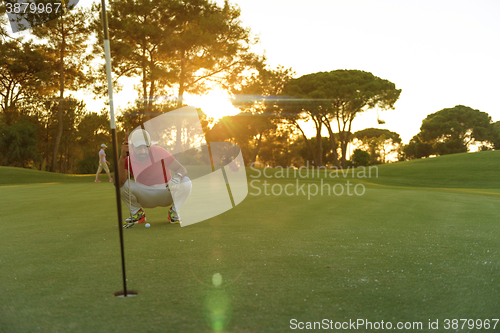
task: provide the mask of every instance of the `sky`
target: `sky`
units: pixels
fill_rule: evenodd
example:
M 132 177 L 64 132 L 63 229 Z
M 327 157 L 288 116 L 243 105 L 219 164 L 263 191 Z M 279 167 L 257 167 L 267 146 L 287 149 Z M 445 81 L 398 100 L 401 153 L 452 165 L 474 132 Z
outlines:
M 354 132 L 368 127 L 385 128 L 399 133 L 406 144 L 418 132 L 423 119 L 429 114 L 458 105 L 465 105 L 488 113 L 494 121 L 500 120 L 500 107 L 498 101 L 500 90 L 500 2 L 479 0 L 468 1 L 422 0 L 417 1 L 401 0 L 311 0 L 307 1 L 287 0 L 239 0 L 234 2 L 240 6 L 243 23 L 260 36 L 261 50 L 265 50 L 268 62 L 273 67 L 282 65 L 295 71 L 298 77 L 306 74 L 341 69 L 353 69 L 367 71 L 381 78 L 393 82 L 402 92 L 394 110 L 380 112 L 379 116 L 387 123 L 378 126 L 376 110 L 370 111 L 353 121 Z
M 315 72 L 348 69 L 368 71 L 381 78 L 393 82 L 402 92 L 393 110 L 379 112 L 379 117 L 387 123 L 380 126 L 377 122 L 377 110 L 371 110 L 357 117 L 353 123 L 353 132 L 370 127 L 385 128 L 400 134 L 405 144 L 418 133 L 423 119 L 429 114 L 458 105 L 463 105 L 486 112 L 496 121 L 500 120 L 500 109 L 497 98 L 500 92 L 500 1 L 486 0 L 432 0 L 306 0 L 231 0 L 230 3 L 240 6 L 242 24 L 259 36 L 260 42 L 252 51 L 266 55 L 268 64 L 273 68 L 282 65 L 295 71 L 297 77 Z M 222 110 L 226 113 L 236 113 L 222 92 L 206 97 L 187 96 L 185 100 L 192 105 Z M 126 81 L 124 90 L 114 97 L 117 111 L 138 95 L 131 89 L 134 82 Z M 93 109 L 101 109 L 91 96 L 85 95 L 86 103 Z M 313 124 L 306 124 L 308 137 L 314 135 Z M 92 0 L 81 0 L 79 6 L 90 7 Z

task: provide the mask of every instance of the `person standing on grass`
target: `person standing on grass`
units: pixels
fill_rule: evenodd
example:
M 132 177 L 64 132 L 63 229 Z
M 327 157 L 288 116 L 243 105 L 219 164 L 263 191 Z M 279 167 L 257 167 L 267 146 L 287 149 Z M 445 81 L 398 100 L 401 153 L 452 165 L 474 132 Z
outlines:
M 107 166 L 111 164 L 106 160 L 106 154 L 104 150 L 104 149 L 108 147 L 104 144 L 101 145 L 101 149 L 99 152 L 99 166 L 97 171 L 96 176 L 95 182 L 101 182 L 98 178 L 99 173 L 104 169 L 109 179 L 109 182 L 112 182 L 113 180 L 110 175 L 109 167 Z

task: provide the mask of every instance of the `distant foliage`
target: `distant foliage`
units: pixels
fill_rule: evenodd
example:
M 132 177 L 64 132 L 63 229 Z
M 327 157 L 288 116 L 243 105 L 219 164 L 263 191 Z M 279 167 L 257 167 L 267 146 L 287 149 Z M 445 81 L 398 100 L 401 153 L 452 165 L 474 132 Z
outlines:
M 413 159 L 427 157 L 434 155 L 444 155 L 468 152 L 471 145 L 475 144 L 479 144 L 479 150 L 500 149 L 500 123 L 492 123 L 491 117 L 487 113 L 462 105 L 458 105 L 452 108 L 446 108 L 427 116 L 423 121 L 419 133 L 412 138 L 409 143 L 403 147 L 403 155 L 402 159 Z
M 77 127 L 77 138 L 76 143 L 82 155 L 79 159 L 77 165 L 77 173 L 86 174 L 95 173 L 98 165 L 98 153 L 101 148 L 101 144 L 105 143 L 110 147 L 109 117 L 107 113 L 101 112 L 100 114 L 96 113 L 88 113 L 84 115 Z M 111 155 L 111 149 L 108 149 L 107 154 L 107 160 L 112 163 L 113 159 Z
M 434 150 L 431 144 L 423 143 L 420 139 L 418 135 L 416 135 L 410 140 L 409 144 L 403 147 L 403 159 L 415 159 L 427 157 L 434 154 Z
M 19 167 L 31 167 L 35 161 L 39 161 L 40 157 L 37 151 L 37 138 L 35 125 L 25 120 L 21 120 L 10 125 L 2 124 L 0 126 L 0 165 Z
M 467 152 L 471 144 L 478 142 L 494 142 L 497 136 L 491 118 L 487 113 L 479 111 L 463 105 L 458 105 L 453 108 L 448 108 L 429 115 L 423 120 L 420 133 L 418 135 L 421 141 L 431 145 L 436 155 L 443 155 L 456 153 Z
M 261 150 L 266 136 L 277 137 L 276 133 L 277 127 L 274 118 L 265 114 L 260 114 L 248 112 L 243 112 L 234 116 L 226 116 L 220 119 L 212 128 L 209 132 L 209 141 L 230 141 L 238 145 L 241 149 L 243 157 L 248 165 L 255 161 L 257 156 L 262 154 Z
M 308 146 L 302 137 L 301 137 L 296 141 L 300 148 L 299 153 L 302 159 L 304 164 L 308 161 L 314 161 L 314 151 L 309 150 L 309 146 L 313 147 L 314 150 L 317 150 L 317 142 L 316 138 L 308 139 L 309 144 Z M 329 165 L 334 166 L 336 161 L 335 156 L 333 152 L 330 148 L 330 139 L 327 137 L 322 137 L 322 161 L 324 165 Z
M 398 151 L 401 142 L 401 138 L 399 134 L 386 129 L 369 128 L 358 131 L 353 134 L 354 138 L 361 142 L 361 146 L 365 148 L 369 153 L 371 157 L 370 162 L 372 164 L 385 163 L 388 154 Z
M 357 70 L 337 70 L 328 72 L 320 72 L 306 75 L 288 82 L 283 89 L 282 98 L 276 102 L 281 112 L 286 119 L 302 131 L 297 120 L 309 119 L 314 123 L 316 131 L 316 140 L 317 144 L 315 149 L 309 145 L 309 149 L 314 151 L 316 165 L 323 165 L 321 132 L 323 124 L 327 129 L 330 136 L 330 148 L 335 151 L 337 144 L 334 135 L 333 126 L 337 125 L 339 142 L 341 154 L 341 164 L 345 168 L 347 157 L 347 144 L 352 141 L 351 130 L 353 121 L 357 115 L 370 109 L 377 108 L 381 110 L 394 109 L 394 105 L 401 93 L 401 89 L 396 89 L 395 84 L 387 80 L 379 78 L 368 72 Z
M 496 121 L 498 122 L 493 123 L 493 128 L 494 132 L 493 135 L 494 137 L 492 141 L 493 147 L 496 150 L 500 149 L 500 121 Z
M 354 163 L 354 166 L 368 166 L 370 163 L 371 157 L 369 153 L 363 150 L 359 149 L 355 149 L 351 158 L 353 163 Z

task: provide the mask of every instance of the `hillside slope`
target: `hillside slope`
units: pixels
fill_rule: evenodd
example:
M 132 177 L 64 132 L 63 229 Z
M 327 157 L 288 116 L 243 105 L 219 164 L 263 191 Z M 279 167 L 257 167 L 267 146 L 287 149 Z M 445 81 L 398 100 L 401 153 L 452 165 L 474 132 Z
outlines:
M 400 162 L 378 166 L 379 170 L 379 177 L 370 179 L 370 182 L 387 185 L 427 187 L 470 188 L 500 189 L 500 151 L 487 151 L 483 152 L 455 154 L 431 158 Z
M 71 183 L 92 182 L 96 175 L 72 175 L 27 169 L 12 167 L 6 167 L 0 166 L 0 186 L 5 185 L 33 184 L 38 183 Z M 100 180 L 108 179 L 104 173 L 104 178 Z

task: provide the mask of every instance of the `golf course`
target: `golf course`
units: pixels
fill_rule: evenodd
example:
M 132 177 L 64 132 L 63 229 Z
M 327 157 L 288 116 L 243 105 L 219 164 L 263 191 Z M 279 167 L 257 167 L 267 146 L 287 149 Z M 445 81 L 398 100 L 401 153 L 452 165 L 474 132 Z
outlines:
M 378 165 L 378 173 L 364 178 L 338 172 L 338 177 L 327 176 L 267 178 L 260 168 L 246 168 L 249 182 L 254 181 L 245 200 L 234 208 L 218 216 L 187 227 L 167 223 L 165 208 L 146 209 L 150 229 L 141 224 L 124 231 L 127 287 L 139 293 L 134 297 L 113 297 L 114 293 L 123 289 L 118 227 L 114 186 L 101 174 L 102 183 L 93 183 L 93 175 L 65 175 L 18 168 L 0 167 L 0 196 L 2 200 L 0 235 L 0 332 L 282 332 L 320 328 L 334 332 L 346 330 L 344 325 L 360 320 L 373 323 L 373 330 L 361 325 L 357 331 L 458 332 L 499 331 L 500 301 L 500 222 L 500 151 L 485 151 Z M 279 186 L 307 184 L 363 184 L 363 195 L 317 194 L 309 197 L 294 189 L 277 195 Z M 391 329 L 382 329 L 381 321 L 392 324 Z M 266 196 L 263 185 L 264 180 L 270 185 Z M 273 175 L 276 170 L 268 169 L 266 175 Z

